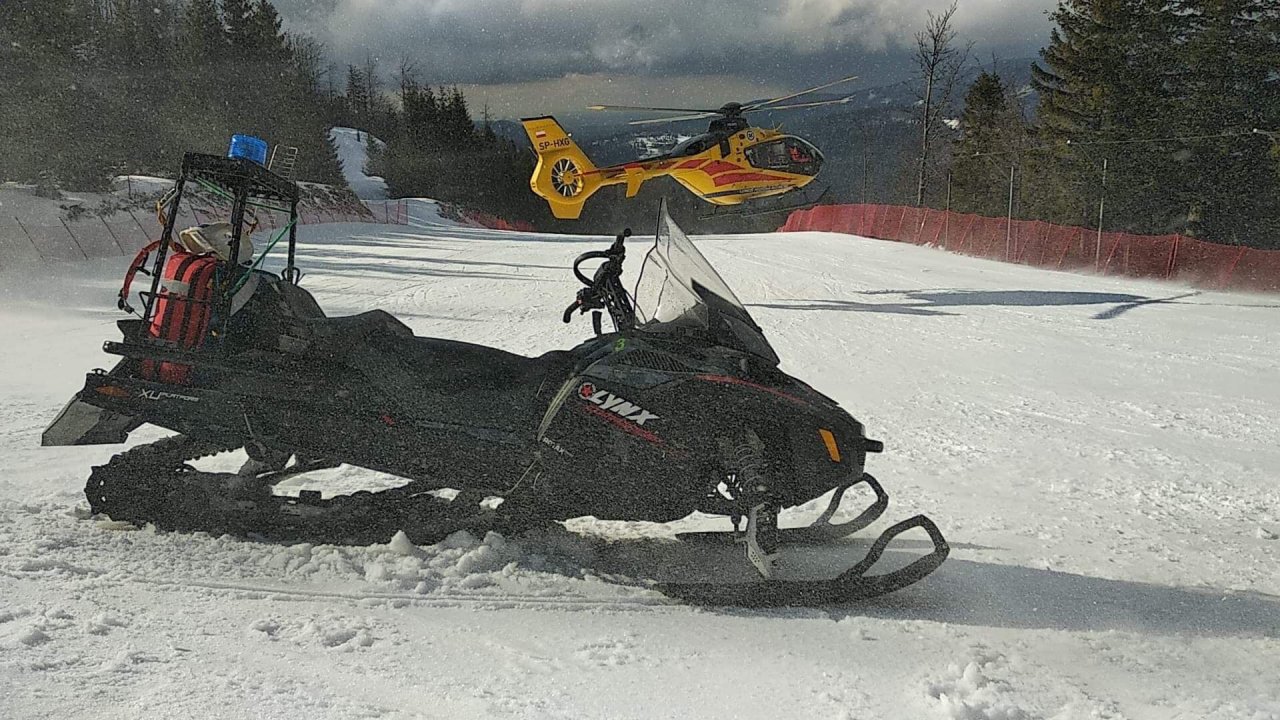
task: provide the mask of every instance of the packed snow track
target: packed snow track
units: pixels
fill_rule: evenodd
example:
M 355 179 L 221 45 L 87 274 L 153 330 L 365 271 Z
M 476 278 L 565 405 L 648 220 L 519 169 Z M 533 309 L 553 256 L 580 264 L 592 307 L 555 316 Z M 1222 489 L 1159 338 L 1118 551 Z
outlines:
M 923 512 L 935 519 L 954 547 L 947 564 L 917 585 L 868 603 L 808 610 L 752 612 L 690 608 L 628 581 L 628 560 L 638 554 L 670 552 L 674 532 L 720 526 L 699 517 L 666 526 L 575 520 L 568 528 L 515 538 L 455 536 L 437 546 L 293 546 L 123 527 L 88 517 L 82 491 L 90 466 L 106 461 L 119 447 L 41 449 L 38 435 L 93 368 L 111 364 L 100 343 L 116 337 L 114 297 L 125 260 L 0 268 L 0 324 L 7 338 L 0 359 L 0 711 L 3 718 L 178 716 L 209 718 L 989 718 L 1280 719 L 1280 300 L 1003 265 L 922 248 L 822 233 L 697 238 L 700 247 L 755 315 L 791 373 L 840 402 L 887 446 L 868 466 L 893 497 L 882 525 Z M 303 282 L 331 315 L 385 308 L 422 334 L 485 343 L 528 355 L 570 346 L 591 331 L 586 320 L 563 326 L 559 315 L 578 288 L 568 269 L 573 257 L 608 240 L 460 228 L 439 218 L 431 201 L 413 202 L 410 226 L 312 225 L 300 230 Z M 394 482 L 357 469 L 341 467 L 307 483 L 332 492 Z M 163 433 L 144 428 L 130 442 L 149 442 Z

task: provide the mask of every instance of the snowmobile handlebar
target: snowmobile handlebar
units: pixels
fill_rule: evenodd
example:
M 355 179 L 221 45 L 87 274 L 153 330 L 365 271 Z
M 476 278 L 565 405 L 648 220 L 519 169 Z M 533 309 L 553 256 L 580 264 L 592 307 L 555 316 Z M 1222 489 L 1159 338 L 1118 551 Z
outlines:
M 589 251 L 581 254 L 573 261 L 573 273 L 586 286 L 578 291 L 575 301 L 566 308 L 562 317 L 564 323 L 570 323 L 575 310 L 581 313 L 591 311 L 608 310 L 616 328 L 622 330 L 635 327 L 634 309 L 630 299 L 621 283 L 621 276 L 625 259 L 625 240 L 632 235 L 631 229 L 627 228 L 617 235 L 612 245 L 606 250 Z M 605 261 L 598 267 L 590 278 L 580 269 L 583 262 L 600 258 Z M 601 331 L 598 313 L 593 322 L 598 335 Z
M 576 276 L 585 286 L 598 286 L 611 275 L 620 277 L 625 256 L 625 238 L 632 236 L 631 228 L 626 228 L 623 232 L 617 235 L 614 242 L 607 251 L 590 251 L 580 254 L 573 263 L 573 271 Z M 593 277 L 589 278 L 581 271 L 580 266 L 583 262 L 594 259 L 602 259 L 607 260 L 596 271 Z

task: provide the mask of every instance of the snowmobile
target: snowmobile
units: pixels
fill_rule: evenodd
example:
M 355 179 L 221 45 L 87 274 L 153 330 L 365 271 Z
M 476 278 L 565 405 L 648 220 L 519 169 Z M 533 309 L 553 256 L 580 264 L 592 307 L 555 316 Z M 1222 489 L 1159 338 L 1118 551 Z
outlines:
M 85 490 L 93 514 L 169 530 L 229 533 L 271 540 L 359 544 L 386 542 L 401 530 L 416 544 L 432 544 L 457 531 L 515 533 L 578 517 L 666 523 L 700 512 L 729 517 L 734 528 L 716 536 L 740 544 L 754 581 L 659 582 L 657 590 L 690 602 L 755 606 L 810 605 L 864 598 L 903 588 L 935 570 L 948 555 L 949 547 L 935 524 L 922 514 L 889 527 L 855 566 L 829 579 L 782 579 L 774 559 L 790 544 L 824 543 L 855 533 L 880 518 L 889 500 L 881 484 L 864 470 L 867 456 L 884 448 L 834 401 L 780 370 L 778 356 L 743 305 L 661 205 L 654 244 L 645 253 L 633 294 L 621 283 L 629 229 L 605 249 L 581 253 L 571 267 L 583 285 L 562 320 L 590 312 L 596 335 L 572 349 L 528 357 L 462 341 L 418 336 L 380 309 L 348 317 L 328 317 L 304 288 L 295 261 L 296 225 L 292 220 L 255 260 L 244 229 L 246 208 L 254 206 L 296 215 L 297 186 L 248 160 L 188 153 L 167 212 L 162 239 L 132 266 L 152 276 L 138 318 L 118 321 L 124 340 L 105 342 L 104 351 L 121 358 L 111 370 L 95 370 L 42 436 L 45 446 L 120 443 L 145 422 L 177 434 L 127 450 L 92 470 Z M 184 186 L 193 182 L 234 200 L 222 258 L 171 240 Z M 324 497 L 316 490 L 289 497 L 274 490 L 284 480 L 344 463 L 408 479 L 408 484 L 388 490 Z M 913 528 L 927 532 L 933 550 L 892 572 L 869 574 L 892 539 Z M 779 528 L 779 512 L 832 494 L 826 511 L 808 527 Z M 203 457 L 241 449 L 250 457 L 238 473 L 200 471 L 192 465 Z M 847 490 L 868 487 L 876 500 L 852 520 L 832 522 Z M 289 247 L 282 272 L 264 271 L 262 260 L 286 233 Z M 602 315 L 608 313 L 615 328 L 605 333 Z M 119 305 L 131 309 L 126 286 Z

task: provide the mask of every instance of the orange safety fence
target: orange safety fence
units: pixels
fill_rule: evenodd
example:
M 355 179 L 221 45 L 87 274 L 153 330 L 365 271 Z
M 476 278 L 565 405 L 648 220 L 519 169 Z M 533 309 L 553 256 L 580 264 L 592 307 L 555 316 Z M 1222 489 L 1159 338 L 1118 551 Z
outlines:
M 779 231 L 828 231 L 936 247 L 972 256 L 1042 267 L 1067 270 L 1088 269 L 1103 273 L 1145 278 L 1171 279 L 1198 286 L 1247 291 L 1280 292 L 1280 252 L 1206 242 L 1180 235 L 1150 236 L 1119 232 L 1102 232 L 1081 227 L 1057 225 L 1037 220 L 1012 220 L 917 207 L 858 204 L 854 205 L 826 205 L 793 212 Z
M 512 222 L 490 214 L 469 209 L 462 209 L 461 214 L 464 221 L 489 229 L 526 232 L 534 232 L 535 228 L 529 223 L 525 221 L 518 221 Z

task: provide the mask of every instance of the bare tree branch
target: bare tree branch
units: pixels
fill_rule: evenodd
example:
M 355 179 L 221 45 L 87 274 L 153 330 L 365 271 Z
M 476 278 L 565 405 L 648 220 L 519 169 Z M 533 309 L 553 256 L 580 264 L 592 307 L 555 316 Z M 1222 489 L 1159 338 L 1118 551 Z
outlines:
M 927 10 L 926 27 L 915 34 L 916 50 L 914 57 L 918 70 L 918 80 L 922 88 L 918 121 L 921 127 L 921 141 L 919 158 L 916 206 L 923 205 L 927 187 L 931 156 L 937 129 L 950 106 L 957 84 L 971 57 L 973 44 L 969 43 L 962 48 L 956 46 L 956 33 L 952 27 L 952 21 L 958 7 L 958 0 L 953 0 L 952 4 L 939 15 Z

